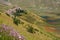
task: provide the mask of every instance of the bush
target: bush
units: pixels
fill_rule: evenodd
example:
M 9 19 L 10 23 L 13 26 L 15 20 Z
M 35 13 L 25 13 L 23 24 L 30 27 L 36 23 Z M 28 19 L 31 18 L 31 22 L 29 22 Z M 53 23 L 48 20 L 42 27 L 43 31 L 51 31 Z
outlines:
M 26 10 L 23 10 L 19 8 L 20 9 L 16 9 L 16 13 L 26 13 Z
M 11 15 L 18 16 L 22 16 L 22 14 L 27 14 L 27 11 L 26 10 L 22 10 L 19 8 L 20 9 L 15 9 L 16 12 L 12 12 L 13 14 Z
M 34 28 L 32 26 L 28 26 L 27 31 L 31 33 L 35 33 Z
M 16 17 L 17 16 L 21 16 L 21 14 L 19 13 L 14 13 L 12 14 Z
M 20 24 L 20 20 L 16 18 L 13 18 L 13 22 L 17 25 Z

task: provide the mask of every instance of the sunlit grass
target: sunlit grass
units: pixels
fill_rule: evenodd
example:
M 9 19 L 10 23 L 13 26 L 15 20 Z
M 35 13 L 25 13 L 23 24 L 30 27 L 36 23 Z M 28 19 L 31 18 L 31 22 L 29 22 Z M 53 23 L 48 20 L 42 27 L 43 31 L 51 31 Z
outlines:
M 28 40 L 53 40 L 51 37 L 54 37 L 52 35 L 50 36 L 50 34 L 45 32 L 43 29 L 41 29 L 39 28 L 44 26 L 39 26 L 35 24 L 35 25 L 21 19 L 19 19 L 25 23 L 23 24 L 19 24 L 18 26 L 13 23 L 13 19 L 10 17 L 3 13 L 0 15 L 0 25 L 1 23 L 6 24 L 12 26 L 13 28 L 21 34 L 24 35 L 25 39 Z M 33 28 L 36 28 L 40 31 L 33 34 L 29 33 L 26 28 L 27 26 L 28 25 L 32 25 Z M 22 17 L 24 18 L 23 15 Z M 48 37 L 49 35 L 50 37 Z M 25 16 L 25 18 L 26 18 L 26 17 Z M 32 22 L 33 22 L 33 21 L 32 20 Z M 36 22 L 37 22 L 37 21 L 36 20 Z M 47 37 L 47 35 L 48 35 L 48 36 Z

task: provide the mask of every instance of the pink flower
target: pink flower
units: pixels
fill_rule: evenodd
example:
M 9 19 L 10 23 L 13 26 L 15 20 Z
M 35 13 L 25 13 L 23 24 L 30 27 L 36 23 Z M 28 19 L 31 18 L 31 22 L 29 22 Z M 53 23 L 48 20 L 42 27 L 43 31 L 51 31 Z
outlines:
M 3 31 L 4 33 L 4 31 L 9 32 L 9 35 L 17 38 L 20 40 L 24 40 L 24 37 L 22 36 L 11 27 L 6 26 L 8 25 L 2 24 L 1 27 L 2 25 L 2 29 L 0 29 L 0 33 L 1 32 Z

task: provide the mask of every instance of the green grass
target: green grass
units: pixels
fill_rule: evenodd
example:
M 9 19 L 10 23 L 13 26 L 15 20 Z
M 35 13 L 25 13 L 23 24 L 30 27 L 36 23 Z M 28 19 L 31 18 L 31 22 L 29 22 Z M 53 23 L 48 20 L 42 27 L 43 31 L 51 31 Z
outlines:
M 10 35 L 8 30 L 4 30 L 0 24 L 0 40 L 15 40 L 13 39 L 17 40 L 16 39 L 14 36 Z
M 9 36 L 9 34 L 5 32 L 0 32 L 0 40 L 13 40 L 16 39 L 12 36 Z
M 0 15 L 0 24 L 6 24 L 13 27 L 17 31 L 25 37 L 26 40 L 55 40 L 56 37 L 53 36 L 54 36 L 48 33 L 42 29 L 45 25 L 48 25 L 48 26 L 54 26 L 54 25 L 50 25 L 50 24 L 44 22 L 42 23 L 40 22 L 40 20 L 39 21 L 37 21 L 38 18 L 34 18 L 34 16 L 31 15 L 31 14 L 28 14 L 28 15 L 23 15 L 23 16 L 19 17 L 19 19 L 21 20 L 21 22 L 23 22 L 23 24 L 20 24 L 18 26 L 13 23 L 13 19 L 10 17 L 7 16 L 6 14 L 3 13 L 1 13 L 1 15 Z M 34 0 L 36 3 L 33 3 L 33 1 L 32 0 L 19 0 L 18 2 L 17 0 L 14 1 L 14 0 L 10 0 L 13 5 L 13 6 L 16 5 L 20 6 L 21 8 L 25 9 L 31 12 L 34 12 L 37 13 L 37 15 L 41 16 L 40 15 L 43 15 L 44 16 L 44 15 L 52 16 L 52 17 L 55 17 L 58 18 L 58 16 L 56 17 L 56 15 L 53 14 L 53 15 L 47 14 L 43 12 L 44 10 L 41 9 L 41 10 L 39 9 L 40 8 L 40 3 L 39 3 L 40 1 L 39 1 L 38 0 L 36 1 L 36 0 Z M 33 28 L 37 28 L 40 31 L 35 33 L 35 34 L 32 34 L 27 31 L 26 27 L 27 27 L 27 25 L 32 25 L 33 26 Z M 5 6 L 5 5 L 0 5 L 0 10 L 1 12 L 4 12 L 5 10 L 8 10 L 10 7 L 9 6 Z M 58 37 L 56 40 L 60 40 Z M 33 5 L 36 5 L 36 7 L 34 7 Z M 56 10 L 54 10 L 54 13 Z M 23 17 L 21 18 L 21 17 Z M 51 6 L 51 5 L 50 6 Z M 49 11 L 49 10 L 48 10 Z M 41 12 L 40 12 L 41 11 Z M 33 13 L 34 14 L 34 13 Z M 54 15 L 54 16 L 53 15 Z M 8 37 L 8 36 L 7 36 Z
M 25 37 L 26 40 L 54 40 L 51 37 L 56 38 L 43 30 L 43 29 L 40 29 L 40 27 L 43 27 L 41 26 L 39 27 L 39 26 L 36 26 L 36 24 L 35 25 L 30 23 L 28 21 L 23 21 L 23 20 L 20 21 L 24 22 L 24 24 L 20 24 L 18 26 L 13 23 L 13 19 L 5 14 L 3 13 L 0 15 L 0 25 L 1 23 L 6 24 L 13 27 L 17 31 Z M 32 34 L 27 31 L 26 27 L 27 27 L 27 25 L 32 25 L 33 28 L 35 28 L 39 30 L 39 32 L 36 32 L 36 33 Z M 23 16 L 22 16 L 24 18 Z M 47 35 L 49 35 L 47 36 Z M 33 21 L 32 21 L 33 22 Z M 49 37 L 48 36 L 49 36 Z

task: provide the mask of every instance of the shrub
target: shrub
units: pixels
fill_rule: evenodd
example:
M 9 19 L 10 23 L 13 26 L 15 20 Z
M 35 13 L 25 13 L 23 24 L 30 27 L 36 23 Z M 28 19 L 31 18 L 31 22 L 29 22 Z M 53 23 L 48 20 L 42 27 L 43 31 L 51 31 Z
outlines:
M 40 31 L 39 30 L 35 28 L 31 27 L 33 26 L 28 25 L 27 27 L 27 31 L 31 33 L 35 33 Z
M 28 26 L 27 31 L 31 33 L 35 33 L 34 28 L 32 26 Z
M 16 13 L 27 13 L 26 10 L 23 10 L 19 8 L 20 9 L 16 9 Z
M 14 15 L 16 17 L 17 16 L 21 16 L 21 14 L 19 13 L 14 13 L 11 15 Z
M 42 34 L 44 33 L 40 31 L 41 35 Z
M 24 10 L 18 9 L 16 9 L 16 13 L 13 14 L 16 16 L 20 16 L 24 13 L 26 14 L 28 13 Z
M 13 18 L 13 22 L 17 25 L 20 24 L 20 20 L 16 18 Z

